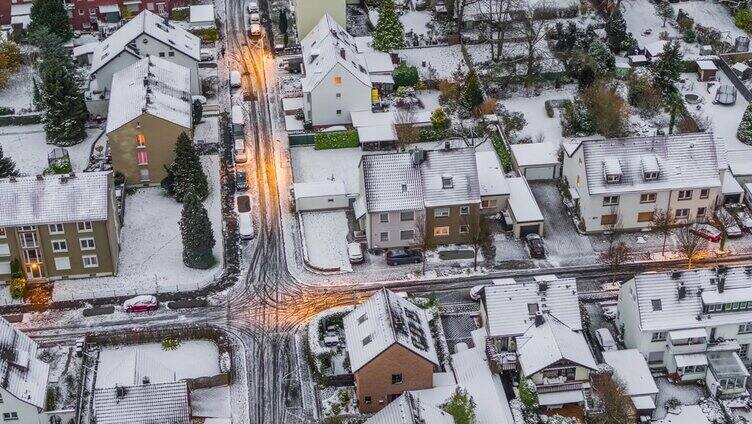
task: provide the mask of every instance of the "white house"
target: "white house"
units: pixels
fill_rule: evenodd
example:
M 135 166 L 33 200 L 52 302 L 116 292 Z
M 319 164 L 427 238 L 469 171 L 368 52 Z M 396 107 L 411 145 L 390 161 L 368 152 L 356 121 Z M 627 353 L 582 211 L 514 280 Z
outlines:
M 711 133 L 692 133 L 676 135 L 581 141 L 577 146 L 565 146 L 563 170 L 575 208 L 586 232 L 598 232 L 610 230 L 616 227 L 628 230 L 649 229 L 655 210 L 667 211 L 680 222 L 689 222 L 706 219 L 712 212 L 720 198 L 722 185 L 727 166 L 725 144 Z
M 662 273 L 651 272 L 639 274 L 621 286 L 619 297 L 617 319 L 626 347 L 639 350 L 652 368 L 665 368 L 673 380 L 682 382 L 705 380 L 712 395 L 731 395 L 744 392 L 749 373 L 744 365 L 750 363 L 749 350 L 752 340 L 752 266 L 730 268 L 700 269 Z
M 200 39 L 186 30 L 147 10 L 144 10 L 99 44 L 94 50 L 90 72 L 90 85 L 87 95 L 93 99 L 105 96 L 111 89 L 112 79 L 114 74 L 137 61 L 150 55 L 159 57 L 182 66 L 190 70 L 191 94 L 200 94 L 201 86 L 198 71 L 198 63 L 200 59 Z

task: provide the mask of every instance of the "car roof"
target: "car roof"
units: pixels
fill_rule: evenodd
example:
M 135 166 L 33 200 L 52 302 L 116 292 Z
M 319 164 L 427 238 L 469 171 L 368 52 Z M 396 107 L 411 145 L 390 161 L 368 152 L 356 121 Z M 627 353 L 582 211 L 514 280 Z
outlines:
M 613 340 L 613 337 L 609 329 L 607 328 L 600 328 L 596 330 L 596 333 L 600 334 L 602 338 L 603 338 L 607 337 L 609 340 Z

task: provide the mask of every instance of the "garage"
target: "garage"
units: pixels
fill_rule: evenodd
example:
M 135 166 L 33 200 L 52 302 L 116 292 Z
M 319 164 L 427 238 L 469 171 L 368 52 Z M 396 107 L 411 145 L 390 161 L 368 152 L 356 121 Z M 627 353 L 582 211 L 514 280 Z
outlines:
M 539 234 L 540 236 L 540 225 L 541 224 L 537 223 L 536 224 L 528 225 L 519 225 L 519 238 L 524 238 L 529 234 Z
M 536 143 L 516 144 L 511 146 L 512 159 L 514 168 L 518 171 L 518 173 L 529 181 L 542 180 L 550 180 L 559 178 L 561 171 L 561 165 L 558 158 L 559 147 L 553 143 L 541 142 L 543 143 Z
M 508 223 L 512 225 L 513 233 L 516 239 L 524 238 L 526 235 L 534 233 L 543 236 L 543 215 L 527 182 L 524 177 L 508 178 L 510 190 L 510 194 L 507 208 L 504 213 L 505 219 L 509 218 Z
M 549 166 L 529 166 L 521 168 L 521 173 L 526 179 L 531 181 L 536 180 L 549 180 L 558 178 L 558 171 L 559 167 L 557 163 L 556 165 Z

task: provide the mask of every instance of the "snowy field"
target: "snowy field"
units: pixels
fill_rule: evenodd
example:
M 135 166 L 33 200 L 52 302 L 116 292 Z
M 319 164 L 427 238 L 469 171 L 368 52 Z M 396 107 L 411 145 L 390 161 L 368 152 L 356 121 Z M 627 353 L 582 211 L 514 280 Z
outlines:
M 460 45 L 444 46 L 418 48 L 397 50 L 395 51 L 403 62 L 410 66 L 414 66 L 418 69 L 421 79 L 449 79 L 459 66 L 463 73 L 468 73 L 468 68 L 463 58 Z
M 529 137 L 536 141 L 541 135 L 545 142 L 560 144 L 562 137 L 562 132 L 560 120 L 560 109 L 554 109 L 554 118 L 549 118 L 545 110 L 545 102 L 549 100 L 572 99 L 576 90 L 576 85 L 569 85 L 559 89 L 548 89 L 538 96 L 532 96 L 516 95 L 508 99 L 501 100 L 501 103 L 510 111 L 523 113 L 526 120 L 526 124 L 522 131 L 517 135 L 521 138 Z
M 664 31 L 668 32 L 670 37 L 678 37 L 679 35 L 676 29 L 667 22 L 665 27 L 663 27 L 663 20 L 656 14 L 654 4 L 647 0 L 628 0 L 621 3 L 624 18 L 627 24 L 627 29 L 635 38 L 638 42 L 639 46 L 643 47 L 655 42 L 660 41 L 659 34 Z M 687 3 L 681 3 L 682 6 Z
M 13 159 L 21 173 L 30 175 L 41 174 L 48 166 L 47 155 L 55 146 L 47 143 L 43 125 L 16 126 L 0 127 L 0 142 L 4 155 Z M 103 129 L 87 129 L 87 139 L 77 145 L 66 147 L 74 171 L 81 172 L 88 163 L 92 143 L 102 134 Z
M 433 17 L 431 13 L 427 11 L 409 11 L 398 17 L 403 24 L 405 34 L 411 31 L 417 35 L 427 35 L 429 30 L 427 24 L 433 20 Z
M 191 412 L 193 417 L 210 418 L 231 418 L 230 409 L 230 390 L 228 386 L 217 387 L 202 389 L 198 389 L 190 391 L 191 407 Z
M 133 385 L 134 375 L 148 373 L 152 384 L 156 384 L 171 381 L 174 372 L 174 381 L 203 377 L 208 377 L 220 374 L 218 349 L 213 342 L 205 340 L 191 340 L 182 342 L 176 350 L 163 350 L 160 343 L 106 347 L 100 351 L 97 373 L 96 388 L 114 387 L 116 385 Z
M 33 109 L 32 99 L 33 91 L 33 87 L 32 76 L 35 74 L 31 66 L 24 65 L 14 74 L 10 77 L 8 86 L 4 89 L 0 91 L 0 106 L 14 108 L 17 114 L 22 112 L 22 109 Z
M 150 294 L 156 292 L 196 290 L 210 282 L 221 273 L 222 255 L 222 240 L 219 171 L 219 158 L 215 156 L 201 156 L 201 162 L 209 179 L 210 193 L 204 204 L 211 221 L 216 243 L 213 251 L 217 262 L 213 268 L 206 270 L 191 269 L 182 264 L 182 244 L 179 223 L 182 205 L 164 194 L 163 189 L 156 187 L 139 189 L 133 194 L 126 197 L 125 225 L 121 229 L 121 246 L 118 275 L 114 277 L 91 278 L 83 280 L 61 280 L 56 282 L 53 291 L 53 301 L 120 295 Z
M 352 194 L 359 192 L 359 171 L 358 167 L 362 152 L 360 148 L 329 149 L 325 150 L 315 150 L 313 146 L 290 148 L 294 182 L 321 182 L 332 179 L 342 181 L 345 185 L 347 193 Z
M 330 212 L 307 212 L 301 213 L 303 235 L 308 261 L 314 267 L 325 269 L 334 269 L 338 268 L 343 271 L 353 271 L 348 259 L 347 246 L 348 225 L 345 211 L 332 211 Z

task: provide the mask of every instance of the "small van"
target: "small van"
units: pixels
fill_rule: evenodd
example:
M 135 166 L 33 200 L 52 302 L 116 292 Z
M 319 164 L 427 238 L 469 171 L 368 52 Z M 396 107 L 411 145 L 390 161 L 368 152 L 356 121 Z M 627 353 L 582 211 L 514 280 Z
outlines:
M 261 28 L 260 24 L 256 23 L 252 23 L 251 26 L 250 32 L 251 36 L 260 36 L 261 34 Z
M 241 240 L 252 240 L 255 236 L 255 230 L 252 218 L 249 213 L 243 213 L 238 216 L 239 233 Z
M 230 72 L 230 84 L 232 88 L 237 88 L 241 87 L 241 75 L 239 71 L 235 70 L 234 70 Z
M 257 1 L 253 0 L 251 1 L 249 1 L 247 7 L 248 12 L 251 13 L 257 12 L 259 11 L 259 7 Z
M 245 146 L 245 143 L 243 139 L 235 139 L 234 143 L 235 163 L 242 164 L 247 162 L 247 158 Z

